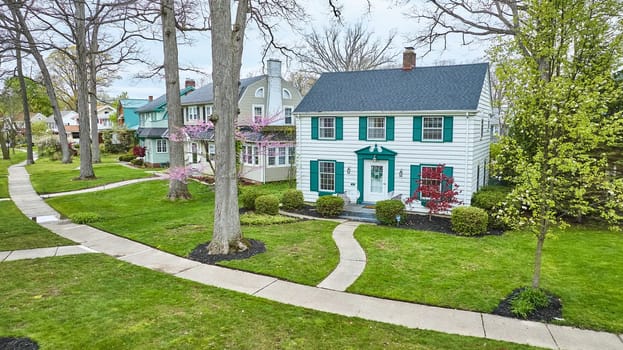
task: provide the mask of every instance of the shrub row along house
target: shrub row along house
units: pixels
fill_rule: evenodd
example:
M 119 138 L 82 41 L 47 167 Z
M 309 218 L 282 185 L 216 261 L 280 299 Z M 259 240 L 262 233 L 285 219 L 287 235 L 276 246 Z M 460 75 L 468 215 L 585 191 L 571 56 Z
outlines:
M 315 202 L 320 195 L 341 195 L 346 202 L 371 203 L 392 198 L 405 200 L 417 192 L 418 181 L 442 184 L 439 179 L 424 179 L 421 174 L 423 169 L 445 163 L 445 173 L 454 179 L 462 191 L 458 199 L 469 206 L 472 193 L 487 182 L 487 167 L 489 162 L 490 126 L 493 117 L 488 63 L 431 67 L 416 67 L 416 55 L 411 47 L 403 53 L 403 68 L 352 72 L 323 73 L 296 109 L 297 169 L 297 187 L 304 192 L 305 201 Z M 427 198 L 420 198 L 411 205 L 412 210 L 423 210 L 421 203 Z
M 289 82 L 281 77 L 281 62 L 277 60 L 267 60 L 267 74 L 240 80 L 238 107 L 239 113 L 237 121 L 240 132 L 242 145 L 240 158 L 241 164 L 241 176 L 255 182 L 265 182 L 285 180 L 292 176 L 295 156 L 294 110 L 302 98 L 301 93 Z M 185 88 L 180 91 L 184 124 L 189 130 L 194 126 L 202 126 L 200 133 L 190 133 L 185 143 L 186 163 L 196 171 L 210 174 L 212 170 L 211 162 L 215 154 L 216 146 L 213 141 L 213 129 L 209 127 L 213 104 L 213 85 L 209 84 L 196 89 L 192 80 L 186 80 Z M 140 145 L 146 147 L 145 163 L 150 166 L 164 166 L 169 164 L 168 143 L 171 133 L 168 129 L 168 120 L 166 108 L 166 96 L 164 95 L 135 110 L 139 116 L 139 127 L 137 133 Z

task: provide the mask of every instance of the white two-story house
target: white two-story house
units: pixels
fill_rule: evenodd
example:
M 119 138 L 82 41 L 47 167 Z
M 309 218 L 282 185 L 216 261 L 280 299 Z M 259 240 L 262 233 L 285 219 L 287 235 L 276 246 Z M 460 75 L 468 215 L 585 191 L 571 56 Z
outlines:
M 472 193 L 487 182 L 487 166 L 489 162 L 490 125 L 492 114 L 488 63 L 427 67 L 416 67 L 415 53 L 411 47 L 404 52 L 403 68 L 350 72 L 324 73 L 296 108 L 297 170 L 297 188 L 303 191 L 305 200 L 313 202 L 321 195 L 341 195 L 350 203 L 370 203 L 393 198 L 407 199 L 417 193 L 418 181 L 438 182 L 441 187 L 440 179 L 422 179 L 422 169 L 445 164 L 445 174 L 453 178 L 460 191 L 459 199 L 466 205 L 470 204 Z M 417 200 L 410 208 L 415 211 L 426 210 Z

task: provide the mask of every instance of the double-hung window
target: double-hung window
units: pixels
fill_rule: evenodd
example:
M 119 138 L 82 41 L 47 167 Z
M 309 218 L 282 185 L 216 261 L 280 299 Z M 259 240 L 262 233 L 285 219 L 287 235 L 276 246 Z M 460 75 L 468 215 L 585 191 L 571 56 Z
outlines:
M 159 153 L 166 153 L 167 151 L 167 141 L 163 139 L 158 139 L 157 142 L 156 152 Z
M 423 128 L 422 129 L 423 134 L 422 140 L 427 141 L 443 141 L 443 117 L 423 117 L 422 124 Z
M 254 105 L 253 108 L 253 121 L 256 123 L 261 123 L 264 119 L 264 106 L 262 105 Z
M 249 165 L 258 165 L 259 163 L 259 159 L 258 150 L 257 146 L 248 145 L 244 145 L 242 151 L 242 159 L 244 164 Z
M 289 125 L 293 124 L 292 113 L 292 107 L 284 107 L 284 124 Z
M 194 121 L 198 120 L 198 114 L 197 107 L 195 106 L 189 106 L 188 108 L 187 106 L 188 113 L 188 120 L 190 121 Z
M 335 192 L 335 162 L 320 161 L 318 162 L 319 174 L 319 190 L 325 192 Z
M 333 117 L 320 117 L 319 120 L 319 139 L 335 139 L 335 118 Z
M 385 117 L 367 117 L 367 140 L 385 140 L 386 136 L 386 121 Z
M 435 166 L 421 166 L 420 186 L 436 186 L 439 188 L 439 192 L 441 192 L 441 187 L 442 183 L 441 178 L 436 171 L 437 167 Z M 420 200 L 428 200 L 431 198 L 421 196 Z
M 268 148 L 268 166 L 272 166 L 276 165 L 276 148 L 270 147 L 272 148 Z

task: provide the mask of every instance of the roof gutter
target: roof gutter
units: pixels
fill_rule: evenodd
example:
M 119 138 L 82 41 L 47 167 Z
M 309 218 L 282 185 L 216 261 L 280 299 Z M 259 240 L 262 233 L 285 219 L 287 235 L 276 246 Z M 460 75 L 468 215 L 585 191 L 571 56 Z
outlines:
M 362 115 L 369 116 L 380 115 L 378 116 L 397 115 L 405 114 L 410 115 L 453 115 L 457 116 L 461 115 L 470 116 L 475 116 L 480 111 L 476 110 L 430 110 L 408 111 L 328 111 L 306 112 L 294 112 L 294 114 L 304 117 L 309 116 L 333 116 L 337 115 L 344 116 L 360 116 Z

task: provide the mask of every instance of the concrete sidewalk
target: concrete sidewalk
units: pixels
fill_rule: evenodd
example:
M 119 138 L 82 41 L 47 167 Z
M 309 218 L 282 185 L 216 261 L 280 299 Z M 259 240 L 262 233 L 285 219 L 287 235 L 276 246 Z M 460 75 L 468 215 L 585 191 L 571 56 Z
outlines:
M 620 335 L 519 320 L 475 312 L 456 310 L 376 298 L 287 282 L 271 277 L 204 264 L 160 251 L 148 246 L 83 225 L 65 224 L 55 219 L 40 224 L 63 237 L 80 243 L 87 248 L 99 251 L 130 263 L 167 273 L 204 284 L 228 289 L 284 303 L 347 316 L 351 316 L 409 327 L 539 346 L 551 349 L 614 350 L 623 350 L 623 341 Z M 24 166 L 9 167 L 9 188 L 15 203 L 28 217 L 59 217 L 33 190 Z
M 41 258 L 48 257 L 59 256 L 74 255 L 90 253 L 98 253 L 94 250 L 81 245 L 74 245 L 72 246 L 64 246 L 40 248 L 9 251 L 0 251 L 0 262 L 27 259 Z

